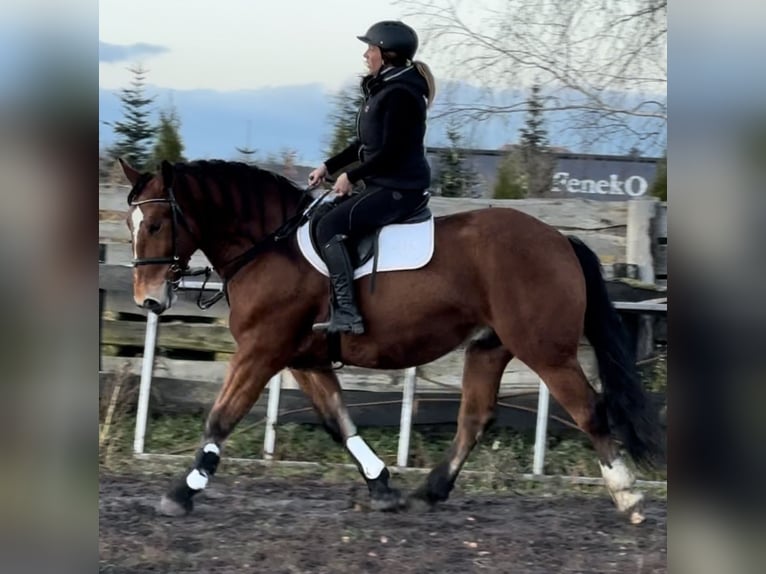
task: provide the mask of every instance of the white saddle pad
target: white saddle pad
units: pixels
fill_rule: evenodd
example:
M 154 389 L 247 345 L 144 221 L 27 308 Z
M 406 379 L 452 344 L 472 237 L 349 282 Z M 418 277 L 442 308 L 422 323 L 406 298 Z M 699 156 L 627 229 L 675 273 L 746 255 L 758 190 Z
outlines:
M 431 259 L 434 249 L 434 216 L 423 222 L 408 224 L 391 224 L 383 227 L 379 235 L 378 272 L 418 269 L 426 265 Z M 315 249 L 310 237 L 309 221 L 298 229 L 297 233 L 298 243 L 302 254 L 317 271 L 328 277 L 328 271 L 324 262 Z M 365 264 L 355 269 L 354 277 L 357 279 L 371 273 L 373 268 L 374 258 L 370 258 Z

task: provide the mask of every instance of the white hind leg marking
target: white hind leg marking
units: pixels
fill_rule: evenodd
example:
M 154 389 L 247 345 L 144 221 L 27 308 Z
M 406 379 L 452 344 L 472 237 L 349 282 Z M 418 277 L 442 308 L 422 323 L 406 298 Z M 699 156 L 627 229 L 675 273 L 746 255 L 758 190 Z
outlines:
M 635 476 L 620 457 L 616 457 L 611 463 L 611 468 L 600 463 L 601 471 L 605 481 L 606 487 L 620 512 L 626 512 L 630 511 L 630 519 L 631 523 L 636 524 L 643 522 L 645 518 L 642 511 L 643 494 L 631 489 L 635 483 Z

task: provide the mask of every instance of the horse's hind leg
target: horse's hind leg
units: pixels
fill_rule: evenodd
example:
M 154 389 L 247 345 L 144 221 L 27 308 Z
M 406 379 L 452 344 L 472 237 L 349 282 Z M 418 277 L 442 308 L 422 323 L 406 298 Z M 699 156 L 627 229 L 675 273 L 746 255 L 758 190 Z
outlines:
M 413 499 L 425 501 L 430 504 L 446 500 L 453 488 L 458 475 L 467 458 L 493 417 L 502 374 L 512 355 L 501 343 L 494 332 L 490 332 L 470 343 L 466 351 L 462 384 L 462 393 L 457 432 L 443 460 L 431 471 L 423 484 L 411 495 Z
M 344 403 L 340 386 L 336 374 L 330 370 L 291 370 L 300 387 L 310 398 L 325 428 L 334 440 L 345 447 L 354 460 L 368 486 L 372 508 L 378 510 L 394 510 L 402 505 L 401 495 L 399 491 L 388 486 L 390 474 L 384 463 L 359 435 Z
M 643 494 L 632 489 L 636 478 L 618 454 L 618 450 L 610 432 L 605 403 L 595 392 L 589 383 L 576 357 L 573 356 L 558 366 L 529 366 L 536 371 L 548 387 L 554 398 L 568 412 L 580 429 L 584 431 L 590 438 L 598 456 L 603 477 L 608 491 L 619 511 L 629 515 L 630 521 L 635 524 L 642 522 L 644 518 L 642 511 Z
M 175 479 L 160 502 L 159 512 L 166 515 L 177 516 L 191 512 L 193 505 L 192 498 L 206 487 L 209 477 L 214 474 L 219 463 L 222 444 L 238 423 L 250 410 L 271 377 L 280 370 L 278 356 L 269 349 L 240 348 L 231 361 L 225 381 L 207 418 L 201 445 L 198 449 L 192 468 L 182 476 Z

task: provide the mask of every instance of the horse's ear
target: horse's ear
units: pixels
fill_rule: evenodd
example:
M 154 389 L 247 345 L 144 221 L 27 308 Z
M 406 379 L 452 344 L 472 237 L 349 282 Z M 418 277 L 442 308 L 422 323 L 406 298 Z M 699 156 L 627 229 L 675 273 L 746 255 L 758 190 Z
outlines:
M 135 186 L 139 179 L 141 175 L 139 171 L 135 169 L 129 164 L 121 158 L 117 158 L 122 168 L 125 175 L 131 184 L 131 185 Z
M 172 187 L 174 177 L 173 174 L 173 167 L 171 163 L 166 160 L 162 160 L 161 165 L 161 171 L 163 179 L 164 187 Z

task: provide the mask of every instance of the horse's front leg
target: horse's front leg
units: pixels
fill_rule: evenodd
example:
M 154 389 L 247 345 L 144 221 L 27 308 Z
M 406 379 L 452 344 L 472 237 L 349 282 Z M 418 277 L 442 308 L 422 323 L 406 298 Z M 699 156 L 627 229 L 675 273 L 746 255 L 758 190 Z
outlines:
M 385 464 L 359 434 L 347 410 L 336 374 L 330 370 L 290 370 L 301 388 L 310 398 L 325 428 L 334 440 L 345 447 L 354 460 L 369 489 L 371 507 L 376 510 L 395 510 L 403 506 L 405 502 L 399 490 L 389 487 L 390 473 Z
M 183 515 L 191 511 L 193 506 L 192 498 L 204 489 L 219 464 L 222 445 L 240 420 L 249 412 L 268 382 L 283 366 L 273 349 L 264 349 L 251 344 L 239 348 L 232 359 L 223 385 L 206 420 L 202 441 L 190 470 L 173 481 L 169 489 L 161 499 L 159 510 L 162 514 L 173 516 Z

